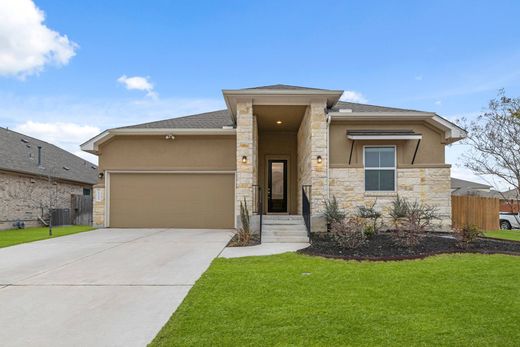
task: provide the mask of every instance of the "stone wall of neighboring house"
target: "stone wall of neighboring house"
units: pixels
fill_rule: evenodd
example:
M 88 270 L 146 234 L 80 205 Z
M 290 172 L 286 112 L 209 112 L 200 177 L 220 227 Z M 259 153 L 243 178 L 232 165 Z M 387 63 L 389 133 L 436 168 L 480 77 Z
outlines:
M 25 175 L 13 173 L 0 172 L 0 229 L 7 229 L 12 228 L 12 224 L 18 220 L 23 221 L 28 226 L 34 226 L 41 225 L 37 218 L 48 213 L 49 197 L 49 190 L 50 184 L 46 178 Z M 52 185 L 52 194 L 57 196 L 56 202 L 57 202 L 56 208 L 71 208 L 71 195 L 76 194 L 83 195 L 83 188 L 90 188 L 90 186 L 59 181 L 57 185 Z
M 436 168 L 398 168 L 397 175 L 397 192 L 393 193 L 373 192 L 364 192 L 364 168 L 330 168 L 330 197 L 335 196 L 341 208 L 351 215 L 356 212 L 358 206 L 369 206 L 375 202 L 377 209 L 387 215 L 392 202 L 398 194 L 412 201 L 417 200 L 423 203 L 436 206 L 441 217 L 440 221 L 436 222 L 439 230 L 451 230 L 451 192 L 450 167 L 440 167 Z M 388 217 L 384 224 L 391 225 Z

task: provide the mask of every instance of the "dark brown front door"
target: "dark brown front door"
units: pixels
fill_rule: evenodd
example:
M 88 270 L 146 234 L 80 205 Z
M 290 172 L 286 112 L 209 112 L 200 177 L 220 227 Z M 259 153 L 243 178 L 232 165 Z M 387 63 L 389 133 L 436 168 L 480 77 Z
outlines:
M 287 160 L 268 160 L 268 212 L 277 213 L 282 213 L 287 212 Z

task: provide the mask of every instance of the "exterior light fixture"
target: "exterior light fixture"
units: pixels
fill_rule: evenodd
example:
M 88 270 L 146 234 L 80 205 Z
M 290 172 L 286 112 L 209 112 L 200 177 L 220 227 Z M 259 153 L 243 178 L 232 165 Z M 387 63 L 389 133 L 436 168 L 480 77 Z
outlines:
M 104 173 L 102 172 L 101 171 L 98 175 L 98 178 L 101 179 L 104 177 Z
M 166 135 L 165 138 L 167 140 L 174 140 L 175 138 L 175 136 L 173 135 Z
M 247 156 L 243 156 L 242 159 L 242 163 L 245 163 L 243 164 L 247 163 Z
M 317 157 L 317 163 L 320 164 L 322 163 L 322 158 L 319 154 Z
M 277 126 L 278 125 L 281 125 L 283 122 L 280 120 L 276 121 Z

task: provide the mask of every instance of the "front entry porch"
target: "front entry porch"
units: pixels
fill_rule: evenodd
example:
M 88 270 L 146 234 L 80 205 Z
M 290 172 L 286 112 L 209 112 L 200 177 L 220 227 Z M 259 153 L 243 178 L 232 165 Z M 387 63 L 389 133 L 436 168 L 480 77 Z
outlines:
M 328 179 L 328 121 L 326 110 L 336 103 L 342 93 L 338 91 L 313 89 L 281 90 L 267 90 L 247 89 L 245 90 L 225 90 L 224 95 L 228 106 L 236 123 L 237 163 L 235 197 L 237 227 L 240 225 L 240 204 L 245 200 L 255 213 L 252 222 L 253 228 L 258 230 L 264 219 L 274 216 L 284 216 L 289 219 L 283 223 L 290 223 L 293 216 L 303 224 L 308 232 L 321 232 L 326 230 L 326 224 L 323 217 L 323 206 L 329 194 Z M 307 188 L 307 199 L 304 199 L 303 188 Z M 278 225 L 277 229 L 284 229 Z

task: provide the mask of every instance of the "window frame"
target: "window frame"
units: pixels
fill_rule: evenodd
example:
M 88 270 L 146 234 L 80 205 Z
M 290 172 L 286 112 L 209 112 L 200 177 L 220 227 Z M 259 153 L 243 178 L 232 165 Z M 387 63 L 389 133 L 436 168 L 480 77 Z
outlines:
M 367 193 L 395 193 L 397 190 L 397 145 L 364 145 L 363 148 L 363 170 L 364 168 L 363 183 L 364 191 Z M 379 170 L 377 171 L 386 170 L 394 170 L 394 186 L 393 190 L 366 190 L 366 170 Z M 365 158 L 366 152 L 366 148 L 394 148 L 394 167 L 366 167 Z

